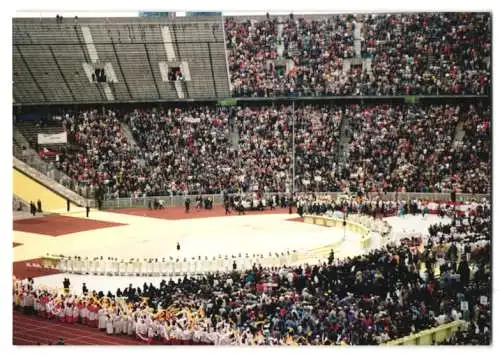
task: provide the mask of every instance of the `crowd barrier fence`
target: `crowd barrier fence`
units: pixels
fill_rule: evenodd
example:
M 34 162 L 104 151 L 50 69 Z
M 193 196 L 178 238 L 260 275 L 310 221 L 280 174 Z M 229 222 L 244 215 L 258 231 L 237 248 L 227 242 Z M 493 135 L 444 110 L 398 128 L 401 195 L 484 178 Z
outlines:
M 127 198 L 107 199 L 102 202 L 102 209 L 142 208 L 148 208 L 148 203 L 155 200 L 163 202 L 167 207 L 182 207 L 188 197 L 193 205 L 198 195 L 166 195 L 162 196 L 131 198 Z M 442 193 L 396 192 L 388 192 L 383 194 L 377 193 L 367 193 L 367 197 L 372 198 L 379 197 L 384 200 L 426 200 L 436 202 L 450 202 L 450 193 Z M 472 201 L 479 201 L 490 196 L 486 194 L 478 194 L 456 193 L 456 200 L 461 202 Z M 345 196 L 344 192 L 299 192 L 295 195 L 305 195 L 314 194 L 317 196 L 323 196 L 328 195 L 335 198 L 341 196 Z M 215 205 L 219 206 L 223 204 L 223 194 L 206 194 L 202 196 L 204 199 L 210 197 Z M 280 192 L 282 193 L 264 193 L 264 197 L 271 197 L 275 195 L 290 197 L 290 193 Z M 229 196 L 239 195 L 237 194 L 231 194 Z

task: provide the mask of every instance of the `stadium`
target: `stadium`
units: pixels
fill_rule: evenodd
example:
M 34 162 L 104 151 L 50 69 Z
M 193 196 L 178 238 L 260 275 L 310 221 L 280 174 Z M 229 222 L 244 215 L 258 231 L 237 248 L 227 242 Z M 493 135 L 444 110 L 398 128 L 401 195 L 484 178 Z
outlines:
M 197 345 L 270 346 L 417 345 L 490 345 L 492 336 L 492 200 L 492 14 L 488 12 L 391 13 L 252 15 L 226 16 L 221 13 L 142 13 L 134 17 L 20 17 L 12 18 L 13 182 L 13 345 Z

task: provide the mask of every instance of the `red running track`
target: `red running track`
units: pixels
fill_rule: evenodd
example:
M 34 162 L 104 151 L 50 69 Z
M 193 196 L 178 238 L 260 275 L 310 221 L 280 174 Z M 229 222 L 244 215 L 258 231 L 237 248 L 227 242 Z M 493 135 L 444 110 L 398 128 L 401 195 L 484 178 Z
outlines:
M 55 343 L 59 338 L 63 338 L 66 345 L 145 345 L 132 337 L 126 335 L 122 336 L 117 336 L 113 335 L 109 336 L 102 332 L 88 326 L 77 324 L 68 324 L 35 316 L 29 316 L 17 311 L 13 311 L 13 345 L 35 345 L 39 344 L 46 345 L 50 343 Z

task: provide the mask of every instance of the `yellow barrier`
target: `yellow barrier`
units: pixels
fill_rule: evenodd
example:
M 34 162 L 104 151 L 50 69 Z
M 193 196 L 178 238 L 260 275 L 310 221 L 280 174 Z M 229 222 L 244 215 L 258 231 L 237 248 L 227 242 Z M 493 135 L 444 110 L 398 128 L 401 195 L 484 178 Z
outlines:
M 47 211 L 62 210 L 66 209 L 66 200 L 60 196 L 23 173 L 17 169 L 13 169 L 13 193 L 18 196 L 28 203 L 32 201 L 36 204 L 37 200 L 40 199 L 42 203 L 42 210 Z
M 352 232 L 358 233 L 362 235 L 360 242 L 362 249 L 369 249 L 371 242 L 371 236 L 370 238 L 371 231 L 367 228 L 361 224 L 346 220 L 346 229 Z M 343 227 L 344 220 L 339 218 L 334 217 L 314 216 L 304 216 L 304 222 L 306 223 L 319 225 L 329 227 Z
M 387 342 L 385 345 L 432 345 L 433 341 L 439 343 L 446 340 L 452 333 L 456 331 L 461 327 L 466 325 L 466 322 L 462 320 L 459 320 L 433 328 L 405 337 L 395 340 Z

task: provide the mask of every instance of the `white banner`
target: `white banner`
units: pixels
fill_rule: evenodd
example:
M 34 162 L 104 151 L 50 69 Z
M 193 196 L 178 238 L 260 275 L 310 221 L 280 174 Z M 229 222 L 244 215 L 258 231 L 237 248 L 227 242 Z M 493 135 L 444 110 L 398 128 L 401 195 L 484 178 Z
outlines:
M 61 133 L 55 134 L 41 134 L 43 133 L 38 134 L 38 144 L 66 144 L 67 142 L 67 135 L 66 131 Z
M 198 123 L 202 120 L 199 118 L 185 117 L 184 120 L 185 122 L 192 123 Z

